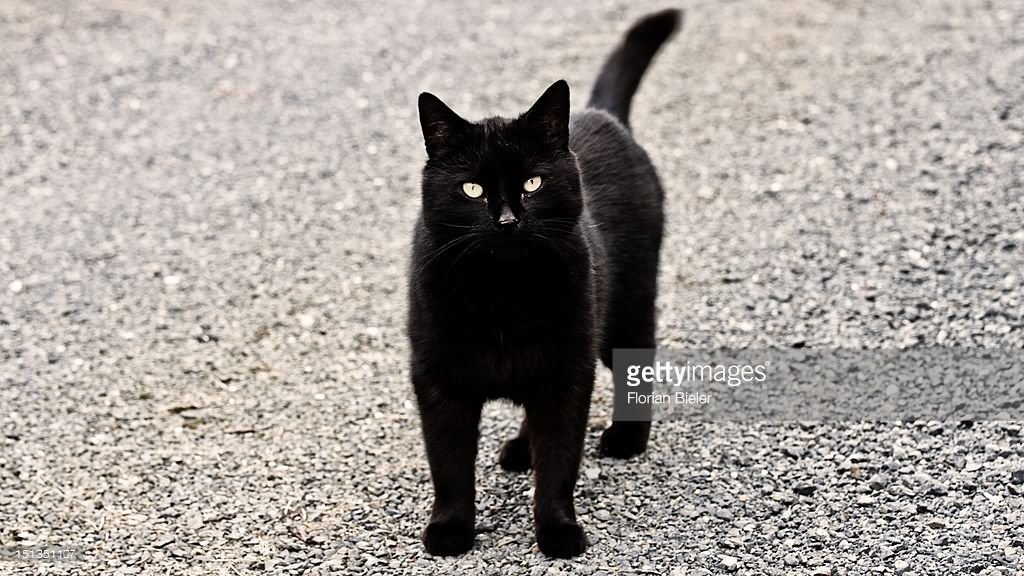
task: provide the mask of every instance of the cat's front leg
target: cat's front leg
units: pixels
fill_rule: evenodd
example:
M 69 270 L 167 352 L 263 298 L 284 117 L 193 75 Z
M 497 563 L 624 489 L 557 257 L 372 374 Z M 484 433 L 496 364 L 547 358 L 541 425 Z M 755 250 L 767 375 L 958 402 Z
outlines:
M 539 549 L 548 556 L 567 558 L 582 554 L 587 546 L 587 539 L 576 518 L 573 493 L 581 461 L 593 382 L 593 369 L 588 374 L 580 374 L 570 380 L 547 388 L 548 392 L 526 405 L 530 449 L 535 476 L 534 518 L 536 535 Z
M 426 448 L 434 489 L 434 499 L 431 516 L 421 538 L 426 550 L 433 555 L 458 555 L 473 548 L 475 525 L 475 476 L 474 472 L 478 438 L 478 427 L 482 405 L 478 402 L 447 398 L 437 389 L 420 382 L 416 386 Z

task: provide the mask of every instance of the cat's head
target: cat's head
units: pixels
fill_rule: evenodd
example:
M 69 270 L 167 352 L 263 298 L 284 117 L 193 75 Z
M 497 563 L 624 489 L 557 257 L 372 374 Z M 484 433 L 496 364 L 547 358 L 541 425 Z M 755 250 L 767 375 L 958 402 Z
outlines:
M 469 234 L 506 243 L 543 236 L 547 237 L 570 233 L 578 221 L 583 207 L 579 172 L 575 157 L 569 149 L 569 87 L 563 79 L 551 85 L 527 112 L 514 119 L 492 118 L 475 123 L 463 119 L 432 94 L 422 93 L 418 100 L 419 116 L 428 158 L 423 172 L 422 191 L 423 222 L 429 232 L 443 239 Z

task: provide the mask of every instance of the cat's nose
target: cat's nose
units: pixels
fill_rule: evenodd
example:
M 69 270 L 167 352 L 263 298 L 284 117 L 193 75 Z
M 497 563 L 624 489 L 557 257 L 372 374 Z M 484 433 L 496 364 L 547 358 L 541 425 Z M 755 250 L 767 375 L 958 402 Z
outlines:
M 504 206 L 500 215 L 497 221 L 497 224 L 500 229 L 507 232 L 514 231 L 518 226 L 519 221 L 512 211 L 510 207 Z

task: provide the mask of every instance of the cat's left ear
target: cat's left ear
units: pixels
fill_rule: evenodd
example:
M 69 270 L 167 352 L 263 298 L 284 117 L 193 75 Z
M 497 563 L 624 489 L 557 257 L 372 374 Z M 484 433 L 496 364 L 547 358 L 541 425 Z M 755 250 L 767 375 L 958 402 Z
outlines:
M 469 126 L 469 122 L 462 118 L 437 97 L 424 91 L 418 98 L 418 111 L 426 149 L 429 157 L 433 158 L 440 155 L 449 148 L 455 145 L 457 140 L 464 134 Z
M 568 83 L 564 80 L 558 80 L 549 87 L 523 116 L 532 128 L 541 133 L 549 144 L 559 150 L 568 150 L 568 145 L 570 96 Z

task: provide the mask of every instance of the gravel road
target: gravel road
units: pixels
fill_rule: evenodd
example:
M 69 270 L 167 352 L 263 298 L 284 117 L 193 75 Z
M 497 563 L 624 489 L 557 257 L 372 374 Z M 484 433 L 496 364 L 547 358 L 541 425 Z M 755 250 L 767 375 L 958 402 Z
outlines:
M 522 112 L 554 79 L 566 78 L 580 107 L 602 59 L 634 18 L 667 5 L 649 1 L 471 3 L 382 0 L 371 2 L 3 1 L 0 16 L 0 547 L 78 546 L 84 562 L 0 562 L 1 574 L 656 574 L 666 576 L 721 574 L 1021 574 L 1024 566 L 1024 446 L 1021 421 L 872 423 L 658 422 L 648 455 L 624 464 L 595 457 L 596 437 L 609 416 L 610 378 L 603 374 L 576 501 L 593 546 L 575 561 L 550 561 L 536 551 L 528 507 L 531 477 L 501 472 L 495 460 L 501 440 L 516 430 L 517 411 L 499 404 L 487 408 L 478 463 L 478 546 L 463 557 L 437 560 L 424 554 L 418 538 L 429 507 L 429 480 L 406 365 L 404 280 L 423 153 L 414 103 L 418 91 L 431 90 L 468 117 Z M 1024 349 L 1024 7 L 1020 0 L 944 2 L 692 1 L 684 29 L 653 65 L 634 104 L 633 127 L 659 168 L 668 192 L 669 227 L 662 259 L 659 341 L 662 346 L 782 346 L 877 348 L 942 345 Z

